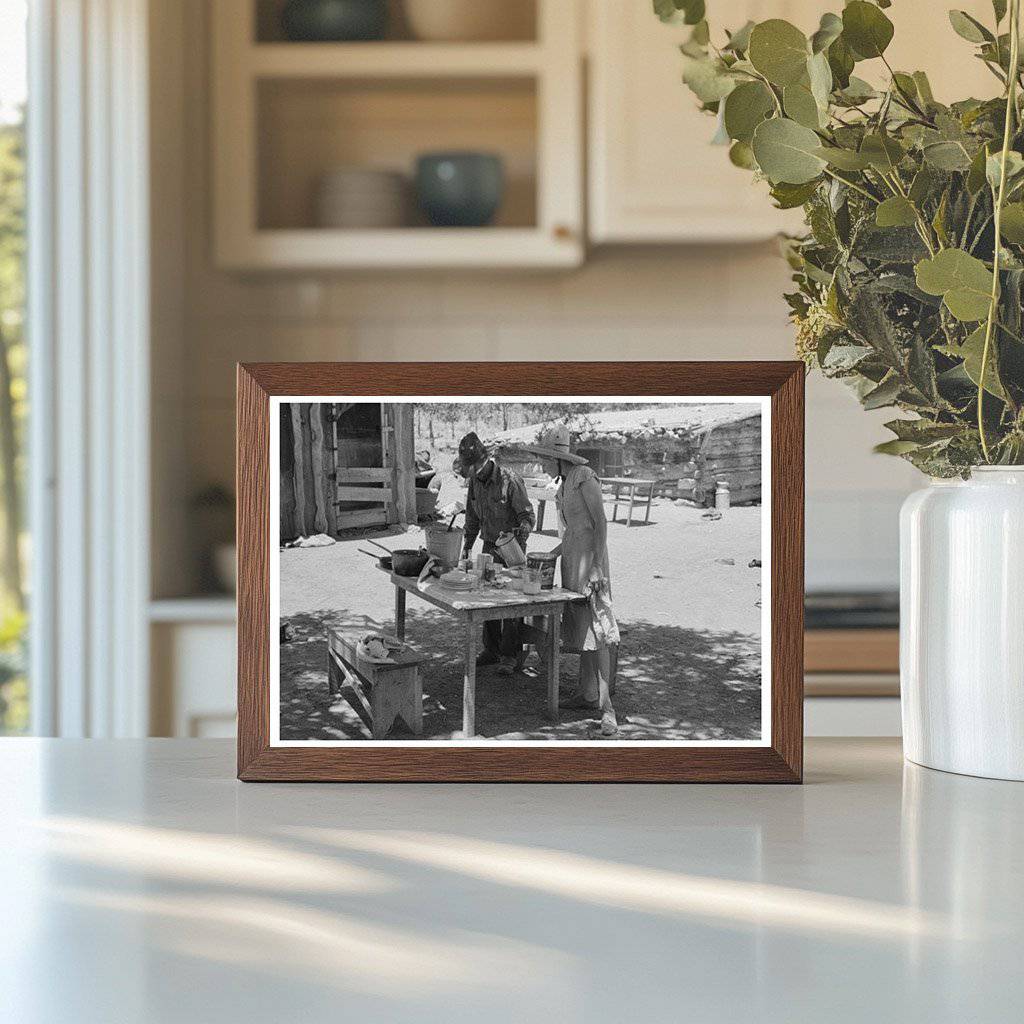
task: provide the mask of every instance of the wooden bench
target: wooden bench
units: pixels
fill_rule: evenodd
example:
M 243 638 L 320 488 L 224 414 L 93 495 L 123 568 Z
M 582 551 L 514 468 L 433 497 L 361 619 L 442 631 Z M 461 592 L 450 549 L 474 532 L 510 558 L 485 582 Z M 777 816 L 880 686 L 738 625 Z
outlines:
M 430 659 L 410 646 L 395 656 L 393 663 L 378 663 L 359 657 L 357 646 L 361 635 L 328 630 L 328 684 L 330 695 L 344 697 L 369 730 L 373 739 L 385 739 L 398 717 L 417 736 L 422 734 L 422 687 L 418 665 Z

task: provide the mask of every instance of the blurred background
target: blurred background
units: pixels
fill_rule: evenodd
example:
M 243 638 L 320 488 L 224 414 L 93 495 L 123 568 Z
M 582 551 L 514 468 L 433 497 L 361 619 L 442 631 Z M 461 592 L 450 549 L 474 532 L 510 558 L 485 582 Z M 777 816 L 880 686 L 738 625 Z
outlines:
M 801 227 L 710 142 L 715 129 L 680 83 L 677 46 L 687 31 L 659 23 L 648 0 L 127 0 L 61 3 L 0 0 L 0 702 L 0 731 L 77 735 L 231 735 L 234 728 L 234 612 L 229 550 L 233 540 L 235 362 L 268 360 L 480 360 L 789 359 L 795 345 L 784 302 L 788 273 L 774 236 Z M 841 385 L 811 377 L 807 402 L 808 732 L 887 735 L 899 732 L 895 594 L 898 506 L 920 480 L 906 463 L 871 454 L 886 414 L 866 414 Z M 897 26 L 893 63 L 936 70 L 953 35 L 943 17 L 905 0 L 888 12 Z M 809 0 L 709 3 L 714 28 L 777 15 L 812 30 L 828 4 Z M 991 95 L 984 69 L 965 60 L 941 75 L 948 91 Z

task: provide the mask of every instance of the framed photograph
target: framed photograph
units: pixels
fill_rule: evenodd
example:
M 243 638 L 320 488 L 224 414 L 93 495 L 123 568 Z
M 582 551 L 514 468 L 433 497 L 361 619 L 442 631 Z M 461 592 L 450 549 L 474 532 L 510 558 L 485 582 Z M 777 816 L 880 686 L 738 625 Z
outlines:
M 800 782 L 802 769 L 804 367 L 798 362 L 642 362 L 634 363 L 395 363 L 245 364 L 238 367 L 238 775 L 242 780 Z

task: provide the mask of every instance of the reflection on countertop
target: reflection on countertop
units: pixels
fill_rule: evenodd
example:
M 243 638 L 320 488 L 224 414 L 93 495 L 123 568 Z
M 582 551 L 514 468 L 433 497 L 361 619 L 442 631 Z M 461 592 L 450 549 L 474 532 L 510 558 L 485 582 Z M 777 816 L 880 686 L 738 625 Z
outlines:
M 110 1020 L 337 1021 L 340 1007 L 347 1019 L 402 1021 L 521 1021 L 542 1013 L 560 1021 L 671 1020 L 690 1020 L 992 1022 L 1015 1019 L 1024 998 L 1019 952 L 1024 938 L 1024 786 L 938 773 L 903 762 L 895 740 L 808 740 L 805 786 L 568 786 L 241 784 L 234 781 L 234 746 L 224 741 L 133 741 L 17 740 L 0 742 L 0 904 L 14 926 L 0 936 L 0 985 L 7 1018 L 21 1024 L 66 1019 L 69 1005 L 78 1024 Z

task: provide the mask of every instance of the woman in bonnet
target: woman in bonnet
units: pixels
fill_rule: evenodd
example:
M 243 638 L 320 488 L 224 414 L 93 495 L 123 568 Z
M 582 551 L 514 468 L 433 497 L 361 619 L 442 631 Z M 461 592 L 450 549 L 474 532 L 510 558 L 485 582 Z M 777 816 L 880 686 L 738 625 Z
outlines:
M 587 596 L 588 602 L 576 602 L 565 607 L 562 624 L 563 650 L 581 655 L 578 691 L 559 703 L 562 708 L 601 711 L 601 735 L 610 736 L 617 734 L 617 721 L 610 694 L 611 648 L 619 642 L 618 626 L 612 609 L 606 521 L 600 480 L 585 458 L 570 452 L 570 433 L 564 424 L 548 430 L 529 451 L 541 458 L 545 471 L 560 481 L 556 501 L 562 542 L 551 552 L 561 556 L 561 581 L 563 587 Z

